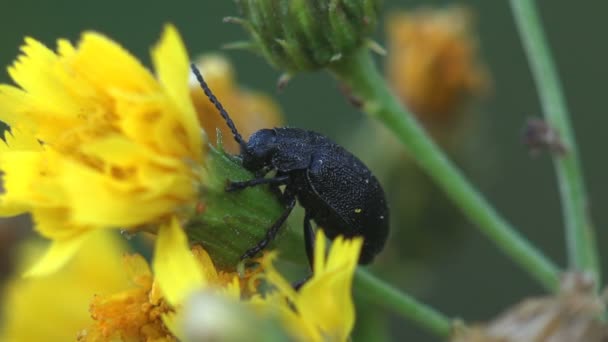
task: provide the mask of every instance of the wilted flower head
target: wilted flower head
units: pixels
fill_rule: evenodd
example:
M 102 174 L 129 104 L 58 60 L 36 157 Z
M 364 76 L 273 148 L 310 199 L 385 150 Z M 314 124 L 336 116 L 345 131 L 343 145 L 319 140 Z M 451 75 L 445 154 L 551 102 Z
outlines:
M 379 0 L 237 0 L 245 19 L 238 19 L 252 36 L 253 48 L 264 56 L 272 65 L 289 73 L 323 68 L 349 55 L 362 46 L 374 29 L 381 4 Z
M 451 124 L 471 98 L 484 93 L 489 85 L 489 77 L 485 68 L 479 61 L 477 40 L 473 33 L 470 12 L 460 7 L 450 7 L 445 9 L 437 10 L 426 8 L 414 11 L 393 14 L 388 18 L 387 30 L 389 49 L 386 71 L 387 77 L 397 95 L 419 118 L 426 125 Z
M 565 274 L 562 280 L 561 290 L 558 295 L 548 297 L 527 299 L 509 309 L 494 320 L 486 324 L 459 332 L 452 341 L 457 342 L 515 342 L 524 341 L 547 342 L 571 342 L 575 341 L 596 342 L 603 342 L 608 340 L 608 325 L 600 320 L 600 316 L 606 308 L 606 298 L 601 298 L 596 295 L 592 278 L 583 274 L 574 272 Z

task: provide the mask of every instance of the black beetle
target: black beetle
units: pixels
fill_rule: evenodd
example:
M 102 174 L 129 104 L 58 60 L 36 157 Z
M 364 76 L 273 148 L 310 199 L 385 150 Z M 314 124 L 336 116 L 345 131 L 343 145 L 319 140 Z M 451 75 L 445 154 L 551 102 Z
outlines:
M 310 220 L 314 220 L 318 226 L 323 227 L 328 237 L 332 239 L 339 235 L 347 237 L 362 236 L 364 241 L 358 264 L 369 264 L 383 248 L 388 237 L 389 227 L 388 211 L 384 191 L 375 177 L 361 161 L 345 149 L 319 133 L 296 128 L 284 128 L 262 129 L 254 133 L 246 143 L 242 138 L 228 114 L 205 82 L 199 70 L 192 64 L 192 69 L 203 91 L 225 120 L 240 147 L 243 166 L 260 177 L 242 182 L 230 182 L 226 191 L 234 191 L 262 184 L 269 184 L 277 189 L 281 185 L 286 185 L 281 196 L 286 207 L 284 212 L 268 230 L 265 238 L 242 255 L 243 259 L 252 257 L 265 248 L 274 238 L 294 207 L 297 199 L 305 210 L 304 233 L 306 252 L 312 267 L 314 236 Z M 276 171 L 275 176 L 268 178 L 263 177 L 271 171 Z

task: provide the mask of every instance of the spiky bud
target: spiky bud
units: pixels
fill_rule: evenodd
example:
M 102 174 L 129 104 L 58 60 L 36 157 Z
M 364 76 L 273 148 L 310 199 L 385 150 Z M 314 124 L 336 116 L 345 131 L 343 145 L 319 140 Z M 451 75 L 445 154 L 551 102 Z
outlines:
M 236 0 L 245 19 L 237 19 L 251 34 L 254 48 L 264 56 L 272 65 L 291 74 L 301 71 L 320 69 L 338 61 L 352 53 L 364 44 L 376 26 L 381 0 Z

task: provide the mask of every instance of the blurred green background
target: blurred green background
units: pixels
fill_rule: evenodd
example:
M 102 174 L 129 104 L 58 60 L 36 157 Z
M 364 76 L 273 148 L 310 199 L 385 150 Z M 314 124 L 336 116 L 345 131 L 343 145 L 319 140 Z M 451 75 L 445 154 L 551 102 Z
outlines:
M 475 12 L 482 55 L 493 77 L 493 94 L 477 108 L 477 128 L 469 133 L 459 161 L 469 177 L 506 218 L 547 255 L 561 265 L 565 265 L 565 245 L 558 193 L 552 164 L 547 154 L 532 159 L 521 143 L 521 133 L 527 118 L 541 115 L 538 99 L 507 1 L 461 1 Z M 434 219 L 422 218 L 418 227 L 394 227 L 387 252 L 390 256 L 399 255 L 403 259 L 379 258 L 376 268 L 394 283 L 447 314 L 473 321 L 488 319 L 523 297 L 542 293 L 542 289 L 474 229 L 436 189 L 429 189 L 442 208 L 429 214 Z M 65 37 L 75 41 L 83 30 L 93 29 L 104 33 L 121 43 L 144 61 L 149 61 L 148 49 L 158 39 L 163 23 L 173 22 L 182 33 L 191 55 L 218 50 L 223 44 L 248 38 L 238 25 L 221 23 L 223 17 L 237 14 L 236 6 L 230 1 L 139 2 L 135 1 L 3 1 L 0 8 L 0 65 L 8 66 L 17 55 L 24 36 L 32 36 L 53 47 L 56 38 Z M 581 153 L 592 213 L 600 245 L 608 248 L 608 210 L 603 209 L 608 200 L 604 176 L 608 173 L 605 148 L 601 140 L 608 122 L 604 105 L 608 75 L 608 48 L 605 40 L 607 3 L 600 1 L 588 1 L 575 6 L 573 2 L 544 0 L 538 2 L 543 21 L 564 87 Z M 275 86 L 279 73 L 259 57 L 245 51 L 224 51 L 235 64 L 240 84 L 274 95 L 284 111 L 289 125 L 319 131 L 331 137 L 365 160 L 368 152 L 361 150 L 366 135 L 353 137 L 366 117 L 348 104 L 329 75 L 323 72 L 298 75 L 282 93 L 276 93 Z M 413 200 L 407 177 L 400 177 L 399 169 L 383 184 L 389 189 L 393 213 L 407 210 L 400 207 Z M 386 319 L 395 337 L 406 338 L 411 341 L 434 341 L 415 325 Z M 384 12 L 417 8 L 421 5 L 438 6 L 455 3 L 450 1 L 395 1 L 385 0 Z M 396 234 L 405 230 L 427 230 L 436 244 L 424 243 L 425 252 L 409 259 L 408 249 L 421 246 L 416 240 L 419 233 Z M 608 251 L 603 250 L 604 280 L 608 271 Z M 381 24 L 376 33 L 377 40 L 384 43 L 384 28 Z M 7 73 L 1 71 L 0 82 L 8 82 Z M 371 164 L 370 169 L 380 172 L 380 166 Z M 384 260 L 392 266 L 381 265 Z

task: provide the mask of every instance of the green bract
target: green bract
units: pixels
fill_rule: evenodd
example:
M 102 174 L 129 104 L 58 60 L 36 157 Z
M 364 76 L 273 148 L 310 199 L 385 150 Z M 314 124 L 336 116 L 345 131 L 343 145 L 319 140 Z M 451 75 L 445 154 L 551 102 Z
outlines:
M 376 26 L 381 0 L 236 0 L 244 16 L 244 20 L 236 20 L 248 30 L 252 37 L 254 49 L 260 53 L 273 65 L 290 73 L 324 68 L 350 54 L 363 44 Z
M 266 236 L 266 232 L 283 211 L 283 207 L 276 196 L 265 187 L 257 187 L 231 193 L 226 192 L 225 188 L 229 181 L 240 181 L 254 178 L 253 174 L 243 168 L 235 158 L 225 153 L 220 141 L 217 148 L 210 145 L 207 160 L 208 179 L 204 187 L 200 189 L 201 202 L 197 206 L 185 226 L 186 232 L 191 243 L 201 244 L 209 254 L 218 268 L 224 270 L 234 270 L 240 261 L 243 253 L 255 245 Z M 305 260 L 303 248 L 293 248 L 294 245 L 301 246 L 301 238 L 290 229 L 284 229 L 271 246 L 280 241 L 286 252 L 280 247 L 281 255 L 288 259 L 295 260 Z

